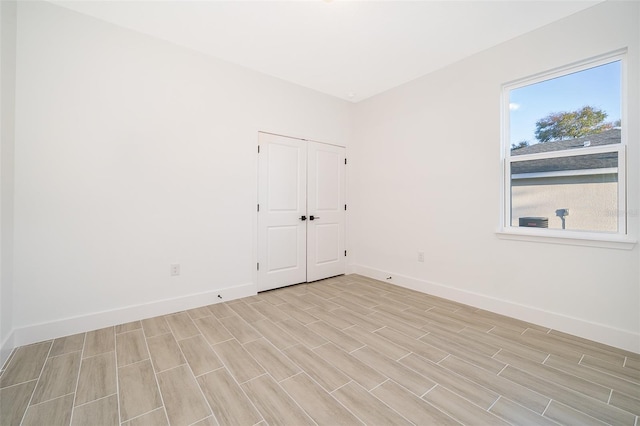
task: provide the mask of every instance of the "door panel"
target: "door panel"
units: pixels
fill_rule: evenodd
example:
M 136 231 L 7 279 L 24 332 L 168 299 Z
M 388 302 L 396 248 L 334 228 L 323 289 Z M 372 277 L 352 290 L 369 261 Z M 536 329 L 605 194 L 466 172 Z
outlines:
M 301 140 L 260 133 L 261 152 L 259 156 L 259 198 L 260 212 L 258 216 L 258 290 L 261 291 L 306 281 L 306 221 L 299 220 L 301 216 L 306 215 L 306 202 L 307 150 L 306 144 Z
M 267 262 L 268 272 L 273 273 L 281 271 L 295 269 L 301 267 L 298 246 L 298 242 L 301 236 L 299 235 L 300 231 L 299 226 L 272 226 L 268 228 L 267 243 L 268 249 Z
M 304 182 L 299 181 L 304 177 L 300 175 L 300 164 L 307 161 L 303 157 L 300 147 L 285 145 L 277 143 L 272 143 L 268 145 L 268 180 L 269 211 L 273 212 L 278 211 L 283 212 L 288 211 L 297 213 L 303 206 L 299 205 L 305 200 L 299 198 L 302 194 L 301 188 L 304 188 Z
M 315 199 L 315 209 L 326 211 L 335 211 L 339 209 L 341 202 L 340 179 L 342 175 L 341 170 L 344 166 L 342 163 L 344 156 L 337 152 L 326 151 L 327 148 L 320 147 L 319 149 L 311 149 L 308 154 L 313 155 L 315 152 L 315 167 L 310 166 L 310 172 L 314 175 L 316 182 L 314 186 L 316 190 Z
M 315 248 L 315 265 L 322 265 L 334 262 L 339 262 L 342 257 L 344 257 L 344 253 L 341 249 L 340 242 L 340 235 L 341 231 L 339 225 L 334 223 L 330 224 L 321 224 L 319 223 L 315 225 L 316 229 Z
M 309 217 L 314 216 L 315 219 L 307 224 L 307 281 L 309 282 L 345 273 L 346 263 L 344 254 L 345 246 L 345 168 L 344 164 L 345 154 L 345 148 L 309 141 L 307 146 L 308 156 L 307 191 L 307 210 Z

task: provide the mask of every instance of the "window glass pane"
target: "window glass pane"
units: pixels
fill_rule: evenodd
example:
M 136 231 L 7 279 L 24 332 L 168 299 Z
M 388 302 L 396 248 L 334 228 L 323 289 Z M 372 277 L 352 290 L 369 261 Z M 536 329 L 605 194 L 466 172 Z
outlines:
M 511 225 L 517 227 L 541 227 L 545 228 L 605 232 L 618 232 L 618 152 L 595 154 L 515 162 L 511 162 Z
M 613 62 L 510 90 L 509 95 L 509 139 L 511 147 L 511 155 L 516 155 L 572 149 L 583 147 L 620 143 L 621 111 L 621 61 Z

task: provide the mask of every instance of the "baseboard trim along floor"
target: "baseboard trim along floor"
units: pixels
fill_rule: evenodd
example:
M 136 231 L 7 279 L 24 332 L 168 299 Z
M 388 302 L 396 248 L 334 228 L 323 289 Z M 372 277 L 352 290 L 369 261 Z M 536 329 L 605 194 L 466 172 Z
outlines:
M 350 271 L 371 278 L 392 283 L 399 286 L 450 300 L 536 324 L 629 351 L 640 353 L 640 334 L 620 329 L 578 318 L 539 309 L 534 307 L 463 290 L 455 288 L 442 284 L 401 275 L 362 265 L 351 265 Z M 392 277 L 391 281 L 386 279 Z

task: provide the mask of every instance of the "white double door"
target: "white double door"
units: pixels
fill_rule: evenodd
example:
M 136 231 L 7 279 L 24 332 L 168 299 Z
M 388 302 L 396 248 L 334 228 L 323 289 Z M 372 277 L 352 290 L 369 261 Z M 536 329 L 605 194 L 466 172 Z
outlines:
M 332 145 L 264 133 L 260 133 L 259 145 L 258 265 L 258 292 L 298 283 L 309 282 L 345 273 L 345 148 Z

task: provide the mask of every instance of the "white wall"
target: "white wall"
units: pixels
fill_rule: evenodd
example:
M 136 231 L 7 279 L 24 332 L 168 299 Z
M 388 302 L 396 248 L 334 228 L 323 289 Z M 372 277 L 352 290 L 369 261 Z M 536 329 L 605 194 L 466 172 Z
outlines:
M 4 363 L 13 347 L 13 211 L 13 169 L 15 97 L 16 38 L 16 3 L 12 1 L 0 1 L 0 157 L 0 366 Z
M 357 104 L 354 118 L 354 136 L 349 145 L 349 209 L 351 217 L 350 231 L 352 270 L 377 278 L 393 277 L 392 282 L 496 311 L 614 345 L 640 352 L 640 296 L 639 249 L 623 250 L 504 240 L 497 238 L 500 208 L 500 108 L 501 84 L 628 46 L 629 86 L 627 129 L 629 138 L 628 156 L 629 228 L 633 237 L 638 238 L 638 200 L 640 175 L 639 88 L 638 84 L 640 36 L 638 28 L 639 2 L 607 2 L 491 49 L 366 101 Z M 417 263 L 418 250 L 425 251 L 425 263 Z
M 15 279 L 14 316 L 17 344 L 214 302 L 220 292 L 225 300 L 255 293 L 255 236 L 257 189 L 257 143 L 260 130 L 345 145 L 349 136 L 352 104 L 272 78 L 46 3 L 22 2 L 18 7 L 15 185 Z M 181 263 L 181 277 L 170 277 L 169 264 Z

